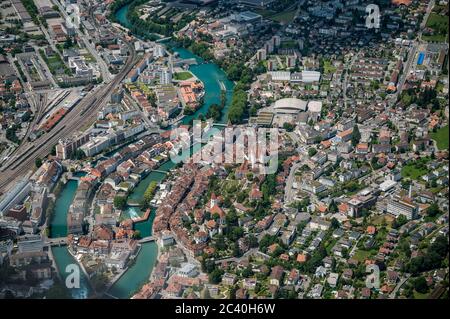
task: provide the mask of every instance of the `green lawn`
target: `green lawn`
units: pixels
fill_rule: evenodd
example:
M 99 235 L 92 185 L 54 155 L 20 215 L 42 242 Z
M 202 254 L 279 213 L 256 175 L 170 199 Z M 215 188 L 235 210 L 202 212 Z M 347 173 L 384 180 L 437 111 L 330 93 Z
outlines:
M 292 10 L 292 11 L 281 12 L 281 13 L 271 16 L 270 19 L 284 24 L 288 24 L 291 23 L 295 16 L 296 10 Z
M 71 69 L 66 66 L 59 54 L 55 52 L 54 55 L 50 56 L 46 56 L 44 53 L 43 49 L 40 49 L 39 52 L 41 56 L 46 63 L 50 71 L 54 76 L 63 72 L 67 75 L 71 75 L 72 73 Z
M 424 166 L 417 166 L 417 164 L 415 163 L 410 163 L 402 168 L 402 177 L 409 177 L 409 178 L 417 180 L 428 172 L 428 169 Z
M 437 132 L 433 133 L 430 134 L 432 139 L 436 141 L 438 149 L 441 150 L 450 148 L 449 147 L 449 125 L 446 125 L 438 130 Z
M 192 76 L 193 75 L 189 72 L 178 72 L 180 73 L 175 73 L 174 78 L 175 80 L 179 80 L 183 81 L 191 78 Z
M 360 262 L 364 262 L 369 256 L 371 251 L 359 250 L 353 255 L 352 259 L 353 258 L 359 261 Z
M 329 60 L 325 60 L 324 63 L 324 73 L 327 74 L 336 72 L 336 67 L 333 66 Z
M 445 42 L 448 36 L 448 28 L 449 26 L 448 17 L 444 15 L 442 15 L 432 12 L 429 17 L 426 24 L 426 27 L 433 29 L 433 35 L 424 35 L 422 38 L 427 41 L 438 42 Z
M 418 292 L 414 290 L 413 295 L 414 293 L 414 299 L 427 299 L 428 297 L 428 293 L 423 294 Z
M 439 27 L 442 25 L 444 25 L 448 26 L 448 17 L 443 15 L 440 15 L 436 13 L 432 12 L 429 17 L 426 24 L 426 27 L 435 28 L 435 27 Z
M 375 215 L 377 216 L 373 216 L 370 220 L 370 223 L 378 228 L 382 227 L 384 222 L 388 228 L 389 227 L 390 227 L 394 219 L 392 216 L 386 215 Z
M 447 36 L 445 35 L 438 34 L 434 35 L 423 35 L 422 38 L 424 41 L 431 42 L 445 42 Z
M 89 53 L 84 55 L 85 61 L 89 63 L 93 63 L 97 61 L 96 60 L 93 55 Z

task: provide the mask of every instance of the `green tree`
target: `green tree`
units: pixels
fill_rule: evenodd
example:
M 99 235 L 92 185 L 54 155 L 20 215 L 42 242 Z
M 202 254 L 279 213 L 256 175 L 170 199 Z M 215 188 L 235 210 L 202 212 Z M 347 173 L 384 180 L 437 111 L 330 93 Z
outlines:
M 158 185 L 156 181 L 152 181 L 147 188 L 145 192 L 143 197 L 144 201 L 144 206 L 148 206 L 153 198 L 157 187 Z
M 238 242 L 235 242 L 233 245 L 233 256 L 236 257 L 240 257 L 241 255 L 241 250 L 240 250 Z
M 73 42 L 71 37 L 67 37 L 66 41 L 64 43 L 64 48 L 67 49 L 72 47 L 73 46 Z
M 340 223 L 339 222 L 336 218 L 332 218 L 331 221 L 331 227 L 332 229 L 336 229 L 340 227 Z
M 87 157 L 86 156 L 86 155 L 83 150 L 79 149 L 77 149 L 71 156 L 71 158 L 77 160 L 81 160 Z
M 351 141 L 353 146 L 356 146 L 359 142 L 361 138 L 361 135 L 359 130 L 358 125 L 355 124 L 352 132 Z
M 250 234 L 248 238 L 249 244 L 249 246 L 252 248 L 258 247 L 258 241 L 256 237 L 252 234 L 251 235 Z
M 414 288 L 417 292 L 422 293 L 427 293 L 429 289 L 428 290 L 428 286 L 426 280 L 423 276 L 419 276 L 414 282 Z
M 247 278 L 251 278 L 249 277 L 253 276 L 253 272 L 250 266 L 249 266 L 243 270 L 241 275 L 243 276 L 241 277 Z
M 37 168 L 41 167 L 43 162 L 42 163 L 42 159 L 38 158 L 36 158 L 35 161 L 35 165 Z
M 123 196 L 115 196 L 113 202 L 114 203 L 114 207 L 120 209 L 124 209 L 127 203 L 127 198 Z
M 236 226 L 238 222 L 238 217 L 235 210 L 234 209 L 230 209 L 226 216 L 226 222 L 228 226 Z
M 437 203 L 432 203 L 429 207 L 427 211 L 429 217 L 434 217 L 440 214 L 441 212 Z
M 392 224 L 392 228 L 397 229 L 406 224 L 408 220 L 407 220 L 406 216 L 402 215 L 399 215 L 394 221 Z
M 329 207 L 329 211 L 332 213 L 336 213 L 338 212 L 338 208 L 336 202 L 333 200 L 332 200 Z
M 312 147 L 308 149 L 308 155 L 311 157 L 315 155 L 317 153 L 317 149 L 313 147 Z
M 268 234 L 265 234 L 261 240 L 259 244 L 259 249 L 264 252 L 266 251 L 269 246 L 275 243 L 278 243 L 279 240 L 277 236 L 272 236 Z
M 219 284 L 221 282 L 223 273 L 224 273 L 223 270 L 216 268 L 209 274 L 209 279 L 210 283 L 215 284 Z
M 205 257 L 206 255 L 202 257 L 201 265 L 202 271 L 209 274 L 212 273 L 215 268 L 215 264 L 214 260 L 210 259 L 206 259 Z
M 134 231 L 134 232 L 132 236 L 133 239 L 141 239 L 141 232 L 138 230 Z
M 291 123 L 287 123 L 287 122 L 283 124 L 283 127 L 286 131 L 291 132 L 293 131 L 295 127 L 294 124 Z

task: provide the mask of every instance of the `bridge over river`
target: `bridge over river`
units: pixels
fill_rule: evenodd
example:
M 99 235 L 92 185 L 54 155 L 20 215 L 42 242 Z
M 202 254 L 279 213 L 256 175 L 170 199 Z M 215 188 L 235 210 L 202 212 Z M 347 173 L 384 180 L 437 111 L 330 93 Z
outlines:
M 46 238 L 45 243 L 45 245 L 52 246 L 63 246 L 67 245 L 67 237 L 60 237 L 56 238 Z
M 145 237 L 139 240 L 139 243 L 153 242 L 157 240 L 155 236 L 147 236 L 149 237 Z

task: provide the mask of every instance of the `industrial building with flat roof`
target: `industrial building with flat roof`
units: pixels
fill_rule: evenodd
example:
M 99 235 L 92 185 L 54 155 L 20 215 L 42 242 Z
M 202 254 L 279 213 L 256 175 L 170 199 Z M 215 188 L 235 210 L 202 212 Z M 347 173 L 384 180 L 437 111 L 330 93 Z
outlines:
M 297 114 L 301 111 L 306 111 L 307 107 L 307 102 L 296 98 L 285 98 L 276 101 L 274 107 L 274 113 L 279 114 Z

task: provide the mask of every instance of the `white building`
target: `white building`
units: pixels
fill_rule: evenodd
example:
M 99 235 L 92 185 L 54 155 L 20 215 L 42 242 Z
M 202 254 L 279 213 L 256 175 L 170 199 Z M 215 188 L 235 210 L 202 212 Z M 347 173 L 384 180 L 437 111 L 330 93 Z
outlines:
M 320 81 L 321 73 L 316 71 L 302 71 L 302 82 L 307 83 L 318 82 Z
M 290 81 L 291 79 L 291 73 L 288 71 L 273 71 L 268 73 L 271 77 L 272 81 Z
M 260 61 L 266 60 L 267 56 L 267 53 L 265 48 L 264 48 L 257 50 L 257 60 Z
M 187 263 L 182 266 L 182 268 L 178 271 L 178 275 L 182 277 L 191 277 L 189 278 L 195 277 L 198 273 L 198 272 L 195 265 L 190 263 Z
M 31 189 L 31 184 L 27 181 L 29 180 L 25 179 L 16 184 L 12 190 L 6 193 L 6 194 L 2 199 L 0 203 L 0 215 L 1 217 L 5 213 L 12 207 L 24 200 L 26 196 L 30 193 Z
M 391 214 L 397 217 L 401 215 L 403 215 L 409 220 L 415 219 L 417 215 L 418 211 L 418 206 L 415 204 L 411 202 L 406 201 L 399 198 L 393 198 L 388 201 L 387 208 L 387 213 Z
M 385 180 L 384 182 L 379 185 L 380 190 L 384 192 L 388 191 L 394 187 L 394 186 L 398 183 L 392 180 Z
M 172 72 L 168 69 L 166 68 L 162 70 L 161 69 L 160 82 L 163 85 L 167 85 L 172 83 Z
M 23 235 L 25 236 L 20 236 L 17 241 L 18 248 L 20 253 L 35 252 L 43 251 L 43 248 L 44 244 L 42 239 L 40 235 Z
M 92 69 L 87 66 L 85 62 L 81 57 L 77 56 L 75 57 L 69 57 L 68 59 L 69 67 L 74 71 L 76 76 L 79 77 L 92 77 L 93 73 Z

